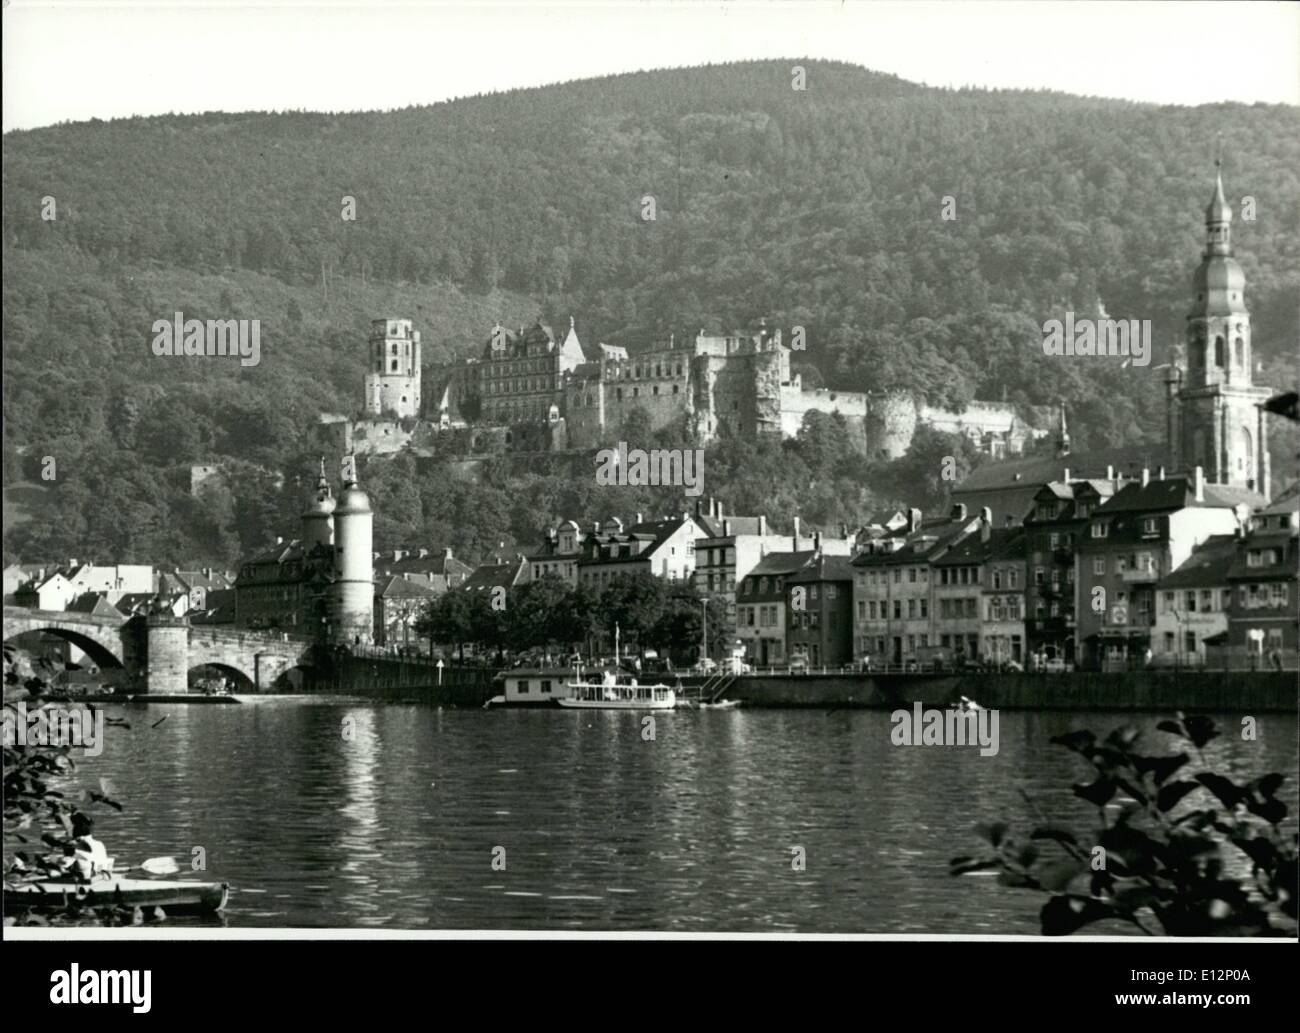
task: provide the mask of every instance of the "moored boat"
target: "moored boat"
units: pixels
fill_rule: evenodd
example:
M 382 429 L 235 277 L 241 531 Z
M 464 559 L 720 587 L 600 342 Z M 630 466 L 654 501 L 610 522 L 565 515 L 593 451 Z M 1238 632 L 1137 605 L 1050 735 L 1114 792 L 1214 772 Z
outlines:
M 568 695 L 557 697 L 555 701 L 561 707 L 576 709 L 654 710 L 671 710 L 677 706 L 677 697 L 674 689 L 663 683 L 643 685 L 634 677 L 606 672 L 600 681 L 586 680 L 575 680 L 567 684 Z
M 229 884 L 173 880 L 133 879 L 112 877 L 86 882 L 48 879 L 5 884 L 3 894 L 5 912 L 59 908 L 75 904 L 90 907 L 128 906 L 133 907 L 160 907 L 170 914 L 199 914 L 220 912 L 228 902 Z

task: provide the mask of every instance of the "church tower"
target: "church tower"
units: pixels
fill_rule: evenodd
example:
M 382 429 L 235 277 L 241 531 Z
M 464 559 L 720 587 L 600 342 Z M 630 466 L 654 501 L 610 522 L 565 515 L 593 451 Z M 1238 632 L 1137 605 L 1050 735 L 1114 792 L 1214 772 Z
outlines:
M 412 330 L 412 321 L 408 319 L 388 318 L 373 320 L 369 339 L 371 371 L 365 376 L 364 393 L 364 410 L 370 417 L 393 416 L 400 418 L 416 418 L 421 412 L 421 361 L 420 332 Z
M 1243 271 L 1233 256 L 1231 242 L 1232 211 L 1225 199 L 1220 162 L 1214 195 L 1206 211 L 1206 246 L 1193 278 L 1194 302 L 1186 321 L 1187 370 L 1173 374 L 1168 395 L 1170 414 L 1167 430 L 1171 467 L 1183 471 L 1202 466 L 1207 482 L 1249 489 L 1268 498 L 1270 476 L 1264 411 L 1257 406 L 1271 396 L 1271 389 L 1253 384 L 1250 316 L 1245 304 Z

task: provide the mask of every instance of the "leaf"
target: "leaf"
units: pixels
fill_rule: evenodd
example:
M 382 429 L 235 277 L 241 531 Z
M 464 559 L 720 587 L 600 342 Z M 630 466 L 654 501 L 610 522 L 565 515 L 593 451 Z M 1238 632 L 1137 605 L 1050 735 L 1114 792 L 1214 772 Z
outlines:
M 1068 935 L 1093 922 L 1118 917 L 1119 913 L 1111 906 L 1086 897 L 1072 896 L 1053 896 L 1040 910 L 1040 925 L 1044 935 Z
M 1114 796 L 1116 788 L 1115 783 L 1106 776 L 1101 776 L 1094 782 L 1087 785 L 1080 785 L 1076 784 L 1073 788 L 1075 795 L 1097 806 L 1102 806 Z
M 1011 870 L 1005 870 L 999 874 L 997 882 L 1002 885 L 1013 888 L 1039 889 L 1039 885 L 1032 877 L 1025 873 Z
M 1156 727 L 1159 730 L 1171 733 L 1185 739 L 1188 738 L 1186 730 L 1180 722 L 1168 719 L 1158 723 Z
M 1198 783 L 1186 781 L 1178 781 L 1163 785 L 1157 795 L 1156 801 L 1158 809 L 1162 812 L 1167 812 L 1172 808 L 1189 793 L 1199 788 Z
M 975 829 L 976 834 L 987 841 L 995 848 L 1001 843 L 1008 829 L 1008 824 L 999 822 L 990 824 L 976 824 Z
M 1254 789 L 1263 797 L 1267 798 L 1273 796 L 1284 781 L 1286 777 L 1279 773 L 1274 772 L 1263 776 L 1253 784 Z
M 1044 889 L 1054 892 L 1062 891 L 1078 876 L 1088 871 L 1088 866 L 1080 860 L 1073 858 L 1060 858 L 1039 866 L 1035 873 L 1038 881 Z
M 1202 747 L 1212 739 L 1217 737 L 1219 733 L 1212 719 L 1204 715 L 1191 715 L 1182 719 L 1188 737 L 1198 749 Z
M 1234 784 L 1230 779 L 1212 772 L 1203 772 L 1196 775 L 1196 780 L 1207 789 L 1228 808 L 1232 809 L 1245 798 L 1246 794 L 1244 789 Z
M 1140 773 L 1145 774 L 1150 773 L 1154 778 L 1156 785 L 1161 785 L 1178 770 L 1187 763 L 1190 758 L 1185 752 L 1173 756 L 1159 757 L 1133 756 L 1132 761 L 1133 767 Z

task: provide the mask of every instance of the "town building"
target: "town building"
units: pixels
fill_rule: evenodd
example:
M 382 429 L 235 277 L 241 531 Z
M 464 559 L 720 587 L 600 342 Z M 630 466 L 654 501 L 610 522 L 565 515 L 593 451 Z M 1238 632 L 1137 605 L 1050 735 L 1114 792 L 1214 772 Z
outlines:
M 789 659 L 802 656 L 810 667 L 841 667 L 854 661 L 853 583 L 854 571 L 848 556 L 830 556 L 816 551 L 813 560 L 785 578 L 786 594 L 785 616 Z
M 419 644 L 419 637 L 414 630 L 416 624 L 433 599 L 442 594 L 411 576 L 389 575 L 377 579 L 374 600 L 375 644 L 379 646 L 396 646 L 408 648 Z
M 1120 668 L 1145 663 L 1155 624 L 1157 583 L 1187 560 L 1194 549 L 1212 535 L 1233 534 L 1239 523 L 1238 507 L 1249 513 L 1249 501 L 1258 496 L 1244 488 L 1206 483 L 1203 470 L 1198 466 L 1190 476 L 1151 479 L 1148 473 L 1124 487 L 1089 517 L 1087 533 L 1077 540 L 1078 632 L 1076 647 L 1080 664 L 1090 669 Z
M 787 580 L 816 558 L 817 552 L 810 550 L 794 552 L 778 552 L 767 555 L 741 580 L 737 593 L 736 636 L 739 645 L 743 647 L 745 659 L 752 664 L 762 666 L 780 665 L 787 662 Z
M 1024 661 L 1024 629 L 1025 537 L 1021 528 L 993 528 L 986 512 L 974 530 L 931 561 L 930 580 L 932 595 L 930 639 L 946 656 L 1003 663 L 1009 661 L 1020 663 Z
M 578 586 L 578 565 L 583 556 L 582 546 L 587 537 L 578 523 L 572 520 L 564 520 L 556 527 L 548 529 L 541 547 L 528 558 L 530 566 L 529 580 L 537 580 L 544 576 L 556 576 L 572 587 Z
M 473 573 L 473 568 L 456 558 L 450 546 L 442 549 L 397 549 L 375 555 L 375 576 L 377 580 L 390 577 L 399 577 L 421 585 L 439 594 L 462 584 Z
M 935 600 L 931 564 L 979 527 L 981 516 L 970 516 L 965 505 L 957 502 L 946 516 L 924 519 L 919 509 L 910 509 L 908 523 L 891 536 L 868 541 L 852 562 L 855 571 L 854 594 L 855 641 L 859 654 L 875 663 L 900 663 L 924 659 L 941 644 L 932 634 L 931 616 Z
M 1300 643 L 1297 632 L 1297 571 L 1300 558 L 1296 550 L 1300 537 L 1300 495 L 1292 495 L 1259 510 L 1250 522 L 1248 533 L 1239 545 L 1227 577 L 1232 596 L 1228 617 L 1228 647 L 1232 666 L 1253 669 L 1270 668 L 1296 670 Z
M 1075 660 L 1075 642 L 1077 626 L 1076 569 L 1076 547 L 1080 534 L 1086 532 L 1088 517 L 1113 496 L 1122 482 L 1115 480 L 1067 480 L 1046 483 L 1034 496 L 1033 506 L 1024 519 L 1026 557 L 1024 614 L 1027 655 L 1041 660 L 1056 659 L 1072 664 Z
M 654 521 L 643 521 L 640 513 L 626 529 L 620 519 L 613 517 L 600 525 L 594 525 L 592 531 L 582 542 L 582 556 L 578 562 L 578 580 L 583 588 L 599 591 L 616 577 L 649 574 L 671 581 L 686 582 L 692 578 L 695 565 L 695 542 L 708 532 L 688 512 Z
M 1228 577 L 1237 555 L 1239 536 L 1235 534 L 1212 535 L 1195 548 L 1183 563 L 1157 583 L 1158 606 L 1152 636 L 1153 664 L 1157 666 L 1200 667 L 1223 651 L 1215 648 L 1226 642 L 1231 594 Z

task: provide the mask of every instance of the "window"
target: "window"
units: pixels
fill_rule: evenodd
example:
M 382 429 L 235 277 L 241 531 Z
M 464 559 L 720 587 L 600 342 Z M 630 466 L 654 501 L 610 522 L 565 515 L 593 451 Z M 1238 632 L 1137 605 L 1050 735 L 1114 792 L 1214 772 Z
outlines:
M 519 694 L 529 694 L 529 681 L 526 679 L 520 679 L 517 684 Z
M 1192 613 L 1197 612 L 1197 601 L 1196 592 L 1189 590 L 1184 593 L 1184 607 L 1187 612 Z
M 916 568 L 912 567 L 908 569 L 908 579 L 909 583 L 915 583 L 917 579 L 917 572 Z
M 1045 572 L 1043 567 L 1036 567 L 1034 574 L 1034 582 L 1036 586 L 1043 586 L 1045 583 Z
M 1106 561 L 1104 557 L 1095 557 L 1093 563 L 1094 576 L 1104 576 L 1106 572 Z
M 1008 571 L 1008 588 L 1015 589 L 1018 587 L 1018 572 L 1014 567 Z
M 916 615 L 916 599 L 910 599 L 907 601 L 908 605 L 908 619 L 915 619 Z
M 1056 533 L 1049 534 L 1049 547 L 1052 551 L 1058 549 L 1060 536 Z
M 991 575 L 991 587 L 995 590 L 1000 590 L 1002 583 L 1002 573 L 1000 569 L 995 569 Z
M 928 618 L 928 599 L 924 598 L 920 598 L 920 616 L 923 620 Z
M 1157 518 L 1151 517 L 1143 519 L 1143 535 L 1154 535 L 1158 534 L 1158 523 Z
M 837 597 L 837 586 L 833 584 L 828 584 L 826 590 L 826 596 L 828 600 L 835 600 Z
M 902 620 L 901 605 L 901 601 L 896 599 L 893 602 L 893 619 L 898 620 Z
M 1108 526 L 1103 522 L 1098 522 L 1091 525 L 1091 537 L 1096 538 L 1105 538 L 1108 534 Z
M 901 583 L 902 569 L 897 567 L 893 572 L 893 580 L 895 584 Z
M 552 684 L 550 680 L 542 680 L 540 683 L 540 692 L 543 694 L 550 694 Z

